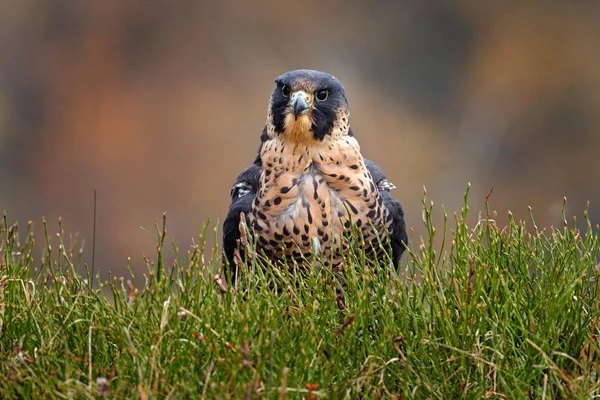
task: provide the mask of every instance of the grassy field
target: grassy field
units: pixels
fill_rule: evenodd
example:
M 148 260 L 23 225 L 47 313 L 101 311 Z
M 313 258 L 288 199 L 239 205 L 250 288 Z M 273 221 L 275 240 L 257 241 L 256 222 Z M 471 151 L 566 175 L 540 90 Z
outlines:
M 60 247 L 51 247 L 49 230 L 43 239 L 44 257 L 37 258 L 31 226 L 9 226 L 5 217 L 0 240 L 0 398 L 325 398 L 588 398 L 600 394 L 598 344 L 599 309 L 598 227 L 592 227 L 586 217 L 587 230 L 579 232 L 570 217 L 560 228 L 538 229 L 533 218 L 526 223 L 512 220 L 506 227 L 497 226 L 491 210 L 473 226 L 467 226 L 467 195 L 464 208 L 436 230 L 432 223 L 433 206 L 424 198 L 422 214 L 427 234 L 423 239 L 414 238 L 404 257 L 406 266 L 397 274 L 364 258 L 359 241 L 346 259 L 345 286 L 341 295 L 335 290 L 338 277 L 329 271 L 288 272 L 262 267 L 256 257 L 240 274 L 236 289 L 205 273 L 221 261 L 217 249 L 205 260 L 203 244 L 181 255 L 173 266 L 163 264 L 163 255 L 169 249 L 162 227 L 158 228 L 158 256 L 143 275 L 113 278 L 89 288 L 90 277 L 79 261 L 79 249 L 70 249 L 59 226 Z M 449 239 L 439 246 L 433 238 L 447 231 Z

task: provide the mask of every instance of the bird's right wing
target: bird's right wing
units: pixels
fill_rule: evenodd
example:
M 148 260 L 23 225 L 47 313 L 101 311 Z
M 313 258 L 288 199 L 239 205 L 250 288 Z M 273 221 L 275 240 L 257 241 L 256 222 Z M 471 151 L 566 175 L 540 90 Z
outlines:
M 251 212 L 254 199 L 258 190 L 259 182 L 262 169 L 259 164 L 255 163 L 242 171 L 235 181 L 230 191 L 231 200 L 227 215 L 223 225 L 223 246 L 224 252 L 232 270 L 235 268 L 234 259 L 234 251 L 237 247 L 237 243 L 240 238 L 240 233 L 239 229 L 240 221 L 240 213 L 243 212 L 247 215 Z
M 374 182 L 379 190 L 381 196 L 392 220 L 390 236 L 395 267 L 399 265 L 402 254 L 405 249 L 405 245 L 408 244 L 408 238 L 406 230 L 406 225 L 404 217 L 404 212 L 400 202 L 391 195 L 390 190 L 394 189 L 395 185 L 389 181 L 379 166 L 370 160 L 364 159 L 365 165 L 372 176 Z

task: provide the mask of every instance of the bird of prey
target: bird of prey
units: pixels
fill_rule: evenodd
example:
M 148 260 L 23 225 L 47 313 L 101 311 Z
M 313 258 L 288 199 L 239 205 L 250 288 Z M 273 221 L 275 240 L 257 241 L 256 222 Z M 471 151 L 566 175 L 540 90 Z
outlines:
M 235 271 L 234 252 L 239 243 L 241 215 L 246 215 L 246 225 L 255 232 L 258 249 L 274 261 L 283 259 L 301 261 L 303 257 L 309 259 L 315 253 L 322 256 L 323 260 L 334 260 L 332 267 L 338 267 L 341 262 L 340 254 L 344 249 L 341 234 L 353 225 L 363 236 L 368 248 L 380 248 L 372 255 L 381 259 L 383 254 L 376 237 L 385 238 L 389 232 L 393 263 L 398 266 L 407 238 L 402 205 L 389 193 L 395 186 L 388 180 L 378 166 L 361 155 L 359 144 L 350 126 L 348 104 L 344 88 L 336 78 L 326 73 L 313 70 L 293 70 L 278 77 L 268 107 L 266 125 L 260 137 L 260 144 L 256 160 L 237 177 L 231 190 L 231 203 L 224 223 L 223 244 L 225 256 L 231 267 Z

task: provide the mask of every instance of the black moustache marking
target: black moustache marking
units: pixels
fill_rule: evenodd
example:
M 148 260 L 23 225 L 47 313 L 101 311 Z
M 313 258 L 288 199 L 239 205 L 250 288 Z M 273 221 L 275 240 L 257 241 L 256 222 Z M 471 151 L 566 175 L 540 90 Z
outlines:
M 322 141 L 326 135 L 331 134 L 334 124 L 336 114 L 334 110 L 329 108 L 323 107 L 324 108 L 318 107 L 320 108 L 314 108 L 312 112 L 313 122 L 311 126 L 315 138 Z

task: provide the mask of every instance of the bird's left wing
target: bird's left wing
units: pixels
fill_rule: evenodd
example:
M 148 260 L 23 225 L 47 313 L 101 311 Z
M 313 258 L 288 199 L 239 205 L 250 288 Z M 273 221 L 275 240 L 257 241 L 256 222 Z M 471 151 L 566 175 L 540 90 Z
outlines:
M 235 266 L 233 257 L 240 235 L 239 227 L 240 223 L 240 213 L 243 212 L 247 215 L 251 212 L 254 199 L 258 190 L 259 182 L 262 169 L 259 163 L 254 163 L 239 174 L 230 191 L 231 201 L 223 226 L 223 244 L 224 252 L 232 270 L 234 270 Z
M 383 199 L 385 207 L 387 208 L 392 220 L 390 236 L 395 267 L 399 265 L 401 257 L 408 243 L 408 239 L 404 217 L 404 212 L 400 202 L 394 198 L 390 192 L 396 186 L 389 181 L 379 166 L 367 159 L 364 159 L 365 165 L 371 174 L 374 181 Z

